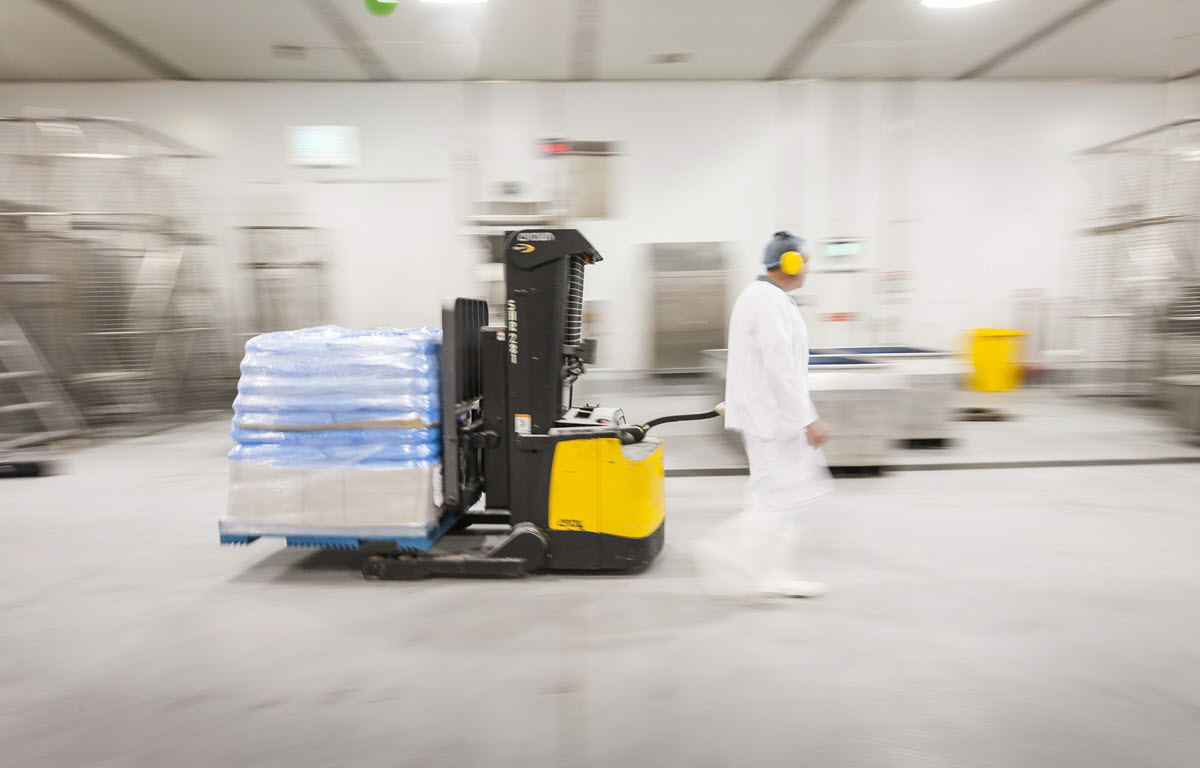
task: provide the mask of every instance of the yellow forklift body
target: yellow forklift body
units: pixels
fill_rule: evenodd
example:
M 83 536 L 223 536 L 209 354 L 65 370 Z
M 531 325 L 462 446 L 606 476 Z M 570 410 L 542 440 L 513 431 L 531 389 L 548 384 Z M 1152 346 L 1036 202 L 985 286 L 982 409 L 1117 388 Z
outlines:
M 638 539 L 653 535 L 663 525 L 665 508 L 662 440 L 650 437 L 639 443 L 624 446 L 618 438 L 605 438 L 570 440 L 557 443 L 554 450 L 549 492 L 549 529 L 564 531 L 580 531 Z

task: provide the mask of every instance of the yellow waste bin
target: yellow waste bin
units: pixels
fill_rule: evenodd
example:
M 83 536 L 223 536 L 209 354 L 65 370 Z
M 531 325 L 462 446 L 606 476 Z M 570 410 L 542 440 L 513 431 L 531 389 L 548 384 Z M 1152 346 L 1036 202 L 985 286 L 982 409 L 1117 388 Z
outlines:
M 974 330 L 971 337 L 971 357 L 974 370 L 971 385 L 974 390 L 986 392 L 998 392 L 1011 390 L 1018 385 L 1020 378 L 1019 354 L 1020 338 L 1026 332 L 1017 330 L 984 328 Z

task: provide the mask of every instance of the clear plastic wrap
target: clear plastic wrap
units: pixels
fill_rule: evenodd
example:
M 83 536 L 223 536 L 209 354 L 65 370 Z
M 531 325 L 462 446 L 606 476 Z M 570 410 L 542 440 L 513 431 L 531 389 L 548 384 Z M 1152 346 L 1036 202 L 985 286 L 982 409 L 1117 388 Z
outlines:
M 234 426 L 259 429 L 358 425 L 364 423 L 391 422 L 387 425 L 428 429 L 439 422 L 438 369 L 441 341 L 441 329 L 381 329 L 365 331 L 327 326 L 259 335 L 247 342 L 234 408 Z
M 229 508 L 221 524 L 222 531 L 254 535 L 308 534 L 313 535 L 360 535 L 364 538 L 385 537 L 390 533 L 413 535 L 412 528 L 426 530 L 437 522 L 439 515 L 439 476 L 435 467 L 327 469 L 298 469 L 235 461 L 230 463 Z
M 256 535 L 290 535 L 298 532 L 353 535 L 355 531 L 371 531 L 386 537 L 388 531 L 435 525 L 439 514 L 440 419 L 438 394 L 441 335 L 440 329 L 382 329 L 362 331 L 326 326 L 257 336 L 247 342 L 231 431 L 229 508 L 221 529 Z

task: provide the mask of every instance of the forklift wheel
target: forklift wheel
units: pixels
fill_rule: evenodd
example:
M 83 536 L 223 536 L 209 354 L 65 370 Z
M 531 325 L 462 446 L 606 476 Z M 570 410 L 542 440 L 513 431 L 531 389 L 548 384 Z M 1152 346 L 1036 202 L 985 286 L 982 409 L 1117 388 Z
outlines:
M 362 562 L 362 573 L 365 579 L 381 579 L 386 571 L 386 562 L 384 557 L 380 555 L 372 555 Z
M 364 560 L 361 568 L 364 579 L 371 580 L 422 580 L 428 578 L 432 575 L 429 569 L 425 567 L 420 558 L 407 554 L 397 555 L 373 555 Z

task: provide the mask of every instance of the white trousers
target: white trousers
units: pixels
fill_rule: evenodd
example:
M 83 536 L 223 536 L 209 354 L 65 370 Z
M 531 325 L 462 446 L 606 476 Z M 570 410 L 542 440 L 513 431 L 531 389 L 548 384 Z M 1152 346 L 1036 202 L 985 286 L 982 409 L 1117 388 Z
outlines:
M 720 553 L 733 568 L 727 578 L 745 583 L 730 586 L 753 589 L 777 580 L 797 579 L 812 575 L 801 573 L 798 562 L 799 550 L 813 535 L 819 518 L 815 503 L 833 491 L 832 477 L 821 452 L 809 445 L 805 435 L 781 439 L 765 439 L 742 435 L 749 462 L 750 474 L 744 508 L 704 537 L 703 543 L 709 553 Z

